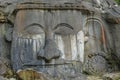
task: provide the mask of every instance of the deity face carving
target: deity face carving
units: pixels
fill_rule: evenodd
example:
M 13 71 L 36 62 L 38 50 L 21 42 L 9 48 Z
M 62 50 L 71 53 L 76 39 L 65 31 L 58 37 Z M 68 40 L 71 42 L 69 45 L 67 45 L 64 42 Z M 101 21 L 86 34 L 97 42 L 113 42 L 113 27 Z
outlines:
M 73 60 L 77 59 L 78 48 L 77 45 L 77 36 L 78 32 L 82 29 L 81 22 L 82 24 L 81 13 L 80 11 L 70 10 L 63 11 L 57 10 L 51 10 L 53 11 L 47 10 L 21 10 L 17 13 L 16 17 L 13 35 L 12 50 L 12 57 L 13 61 L 14 65 L 13 67 L 19 69 L 21 64 L 29 63 L 33 61 L 42 61 L 49 62 L 54 59 L 64 58 L 65 59 Z M 18 61 L 17 64 L 15 61 L 14 63 L 14 59 Z
M 91 55 L 93 55 L 97 53 L 103 52 L 107 52 L 107 48 L 105 47 L 107 47 L 106 43 L 107 45 L 106 41 L 107 37 L 106 38 L 106 33 L 104 27 L 104 25 L 101 20 L 100 20 L 96 18 L 88 18 L 86 22 L 85 28 L 84 31 L 85 29 L 85 34 L 88 38 L 89 40 L 86 42 L 85 47 L 85 52 L 87 56 L 87 57 Z

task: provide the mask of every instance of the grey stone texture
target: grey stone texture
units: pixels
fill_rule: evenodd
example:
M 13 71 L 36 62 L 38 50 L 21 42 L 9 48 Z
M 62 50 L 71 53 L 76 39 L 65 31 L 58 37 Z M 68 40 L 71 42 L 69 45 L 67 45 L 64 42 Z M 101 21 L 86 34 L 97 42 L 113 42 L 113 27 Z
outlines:
M 40 72 L 46 75 L 49 79 L 53 80 L 53 78 L 56 80 L 85 80 L 87 79 L 85 74 L 96 75 L 101 75 L 107 72 L 119 71 L 120 67 L 120 53 L 119 49 L 120 45 L 119 41 L 120 41 L 119 35 L 120 31 L 119 32 L 120 16 L 120 7 L 112 0 L 0 0 L 0 57 L 6 60 L 8 59 L 9 66 L 14 72 L 17 76 L 17 71 L 21 70 L 24 72 L 24 70 L 29 69 L 35 70 L 35 72 Z M 0 60 L 0 76 L 6 69 L 8 66 L 1 62 L 5 60 Z M 20 74 L 22 75 L 25 73 Z

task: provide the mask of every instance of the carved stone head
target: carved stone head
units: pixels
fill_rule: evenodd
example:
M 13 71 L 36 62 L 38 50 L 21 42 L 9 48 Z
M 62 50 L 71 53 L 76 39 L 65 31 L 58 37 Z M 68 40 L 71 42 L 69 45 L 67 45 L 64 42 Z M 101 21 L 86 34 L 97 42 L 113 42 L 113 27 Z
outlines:
M 13 36 L 12 47 L 12 59 L 14 66 L 13 66 L 15 69 L 24 68 L 21 66 L 26 65 L 33 65 L 45 63 L 47 62 L 48 63 L 52 62 L 52 60 L 64 59 L 67 60 L 77 60 L 78 58 L 77 59 L 80 49 L 77 47 L 80 46 L 76 43 L 80 43 L 80 37 L 78 37 L 79 33 L 81 35 L 79 31 L 82 29 L 82 20 L 81 11 L 73 10 L 69 8 L 65 10 L 61 10 L 53 6 L 52 5 L 50 10 L 47 6 L 49 5 L 44 5 L 43 10 L 42 7 L 37 7 L 42 5 L 38 4 L 32 5 L 22 4 L 22 5 L 18 5 L 18 10 L 16 14 L 15 21 Z

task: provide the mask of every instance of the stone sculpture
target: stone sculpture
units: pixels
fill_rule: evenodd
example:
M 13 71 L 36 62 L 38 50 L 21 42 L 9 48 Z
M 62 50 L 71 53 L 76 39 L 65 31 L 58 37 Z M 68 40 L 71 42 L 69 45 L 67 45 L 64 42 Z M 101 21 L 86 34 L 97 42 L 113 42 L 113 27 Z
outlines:
M 1 43 L 0 48 L 0 57 L 6 58 L 10 60 L 11 69 L 15 72 L 21 70 L 25 70 L 30 68 L 34 71 L 37 71 L 53 77 L 57 77 L 60 79 L 68 80 L 71 79 L 75 80 L 86 78 L 81 75 L 82 72 L 86 72 L 90 74 L 101 74 L 105 72 L 113 71 L 118 70 L 118 63 L 113 64 L 112 60 L 114 61 L 112 56 L 114 55 L 117 56 L 113 50 L 115 45 L 112 40 L 113 34 L 110 33 L 110 24 L 115 25 L 120 23 L 119 18 L 120 16 L 119 11 L 119 7 L 114 1 L 110 0 L 110 2 L 107 0 L 84 0 L 86 1 L 80 0 L 48 0 L 12 0 L 8 1 L 1 1 L 0 12 L 0 19 L 1 29 L 0 34 L 1 32 L 0 39 Z

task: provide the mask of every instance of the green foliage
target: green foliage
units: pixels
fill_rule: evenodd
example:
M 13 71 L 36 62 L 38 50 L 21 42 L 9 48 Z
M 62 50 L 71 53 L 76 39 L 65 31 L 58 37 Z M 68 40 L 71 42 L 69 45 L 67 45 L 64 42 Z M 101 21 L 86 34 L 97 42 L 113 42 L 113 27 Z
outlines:
M 115 0 L 119 5 L 120 5 L 120 0 Z

